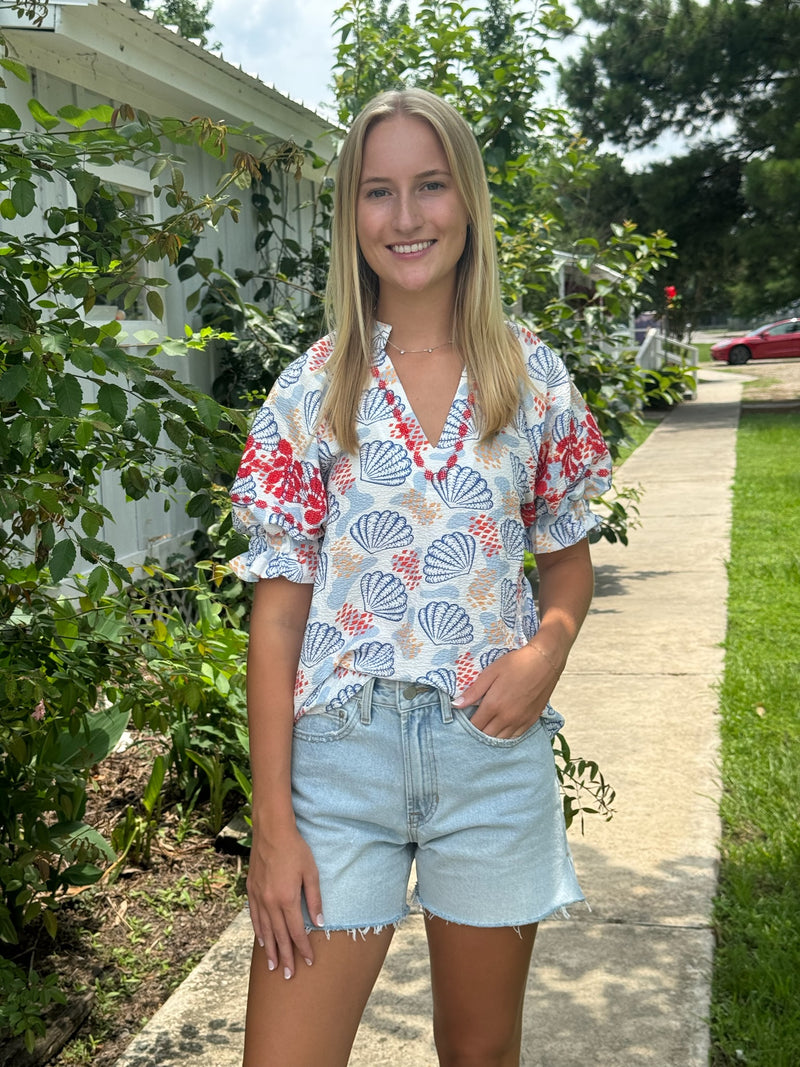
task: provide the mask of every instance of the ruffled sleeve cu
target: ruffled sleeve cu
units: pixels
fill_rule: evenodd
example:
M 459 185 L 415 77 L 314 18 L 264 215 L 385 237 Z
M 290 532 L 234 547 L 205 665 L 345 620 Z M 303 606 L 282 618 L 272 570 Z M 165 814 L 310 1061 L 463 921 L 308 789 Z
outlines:
M 240 579 L 250 582 L 281 576 L 298 583 L 313 583 L 317 569 L 318 548 L 327 519 L 327 495 L 320 467 L 319 446 L 315 430 L 316 416 L 321 398 L 318 382 L 309 383 L 302 356 L 282 374 L 255 419 L 247 441 L 236 479 L 230 491 L 234 527 L 250 538 L 249 550 L 229 562 Z
M 600 518 L 590 510 L 590 500 L 609 490 L 611 483 L 611 459 L 600 430 L 562 362 L 548 347 L 529 334 L 523 334 L 532 391 L 523 407 L 528 437 L 532 445 L 532 461 L 535 471 L 529 499 L 522 510 L 531 550 L 537 553 L 556 551 L 578 542 L 600 523 Z

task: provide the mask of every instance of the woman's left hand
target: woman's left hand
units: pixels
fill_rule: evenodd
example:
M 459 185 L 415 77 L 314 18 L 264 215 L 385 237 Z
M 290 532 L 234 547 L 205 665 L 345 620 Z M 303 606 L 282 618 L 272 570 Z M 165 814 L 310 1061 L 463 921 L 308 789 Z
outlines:
M 477 728 L 491 737 L 510 738 L 520 736 L 534 724 L 541 715 L 556 685 L 591 601 L 593 586 L 593 576 L 588 540 L 584 538 L 572 546 L 549 553 L 537 554 L 536 561 L 539 577 L 539 628 L 527 645 L 502 655 L 487 667 L 453 702 L 453 707 L 462 708 L 479 704 L 470 721 Z
M 462 708 L 479 704 L 471 719 L 472 725 L 489 736 L 500 738 L 514 738 L 526 732 L 539 718 L 556 686 L 560 674 L 548 655 L 535 647 L 533 641 L 522 648 L 507 653 L 490 664 L 453 702 L 453 707 Z

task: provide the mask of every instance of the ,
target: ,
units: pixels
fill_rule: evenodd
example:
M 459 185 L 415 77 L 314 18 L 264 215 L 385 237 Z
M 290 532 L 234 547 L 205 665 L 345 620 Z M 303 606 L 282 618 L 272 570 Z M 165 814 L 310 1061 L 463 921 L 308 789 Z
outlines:
M 714 360 L 725 361 L 733 365 L 742 365 L 751 359 L 767 359 L 789 357 L 800 357 L 800 318 L 794 317 L 762 326 L 745 335 L 713 345 L 711 349 L 711 355 Z

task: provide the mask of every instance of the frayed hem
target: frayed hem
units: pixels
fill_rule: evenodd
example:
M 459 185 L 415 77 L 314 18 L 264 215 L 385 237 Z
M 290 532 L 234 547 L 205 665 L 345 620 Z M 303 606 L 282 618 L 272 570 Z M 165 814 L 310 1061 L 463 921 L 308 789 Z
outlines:
M 305 924 L 306 933 L 318 932 L 323 933 L 328 941 L 332 933 L 345 933 L 355 941 L 359 938 L 365 941 L 368 935 L 380 935 L 385 929 L 392 928 L 395 932 L 407 917 L 408 912 L 396 919 L 387 922 L 360 926 L 331 926 L 319 927 L 312 924 Z
M 571 920 L 572 916 L 567 908 L 571 907 L 584 907 L 591 915 L 592 909 L 588 901 L 584 899 L 580 899 L 558 907 L 546 916 L 541 921 L 555 920 L 556 921 Z
M 467 921 L 448 915 L 438 913 L 427 907 L 419 898 L 415 890 L 415 901 L 419 906 L 426 918 L 439 920 L 449 924 L 468 926 L 482 929 L 501 928 L 512 928 L 521 937 L 521 928 L 553 919 L 557 921 L 571 920 L 571 915 L 567 909 L 572 906 L 584 904 L 591 913 L 591 908 L 586 900 L 582 898 L 578 898 L 557 906 L 535 918 L 520 920 L 489 922 L 483 922 Z

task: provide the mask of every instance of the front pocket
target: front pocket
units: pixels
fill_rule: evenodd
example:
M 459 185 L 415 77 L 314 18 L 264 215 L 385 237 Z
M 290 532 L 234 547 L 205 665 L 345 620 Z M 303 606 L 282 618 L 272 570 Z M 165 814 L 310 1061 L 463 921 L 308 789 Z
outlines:
M 340 708 L 322 712 L 305 714 L 294 724 L 293 735 L 295 739 L 310 742 L 325 742 L 341 740 L 352 730 L 359 717 L 360 696 L 358 694 Z
M 454 719 L 461 725 L 465 732 L 488 747 L 499 748 L 513 748 L 534 735 L 538 730 L 542 729 L 543 725 L 540 718 L 521 735 L 511 738 L 499 738 L 488 735 L 474 726 L 471 720 L 471 716 L 478 708 L 477 707 L 465 710 L 453 708 Z

